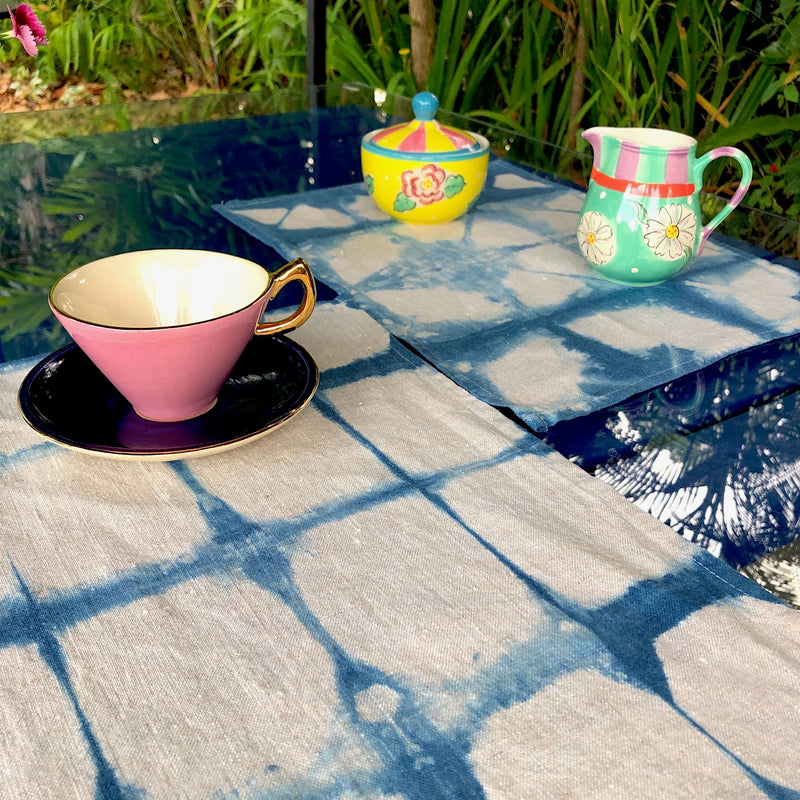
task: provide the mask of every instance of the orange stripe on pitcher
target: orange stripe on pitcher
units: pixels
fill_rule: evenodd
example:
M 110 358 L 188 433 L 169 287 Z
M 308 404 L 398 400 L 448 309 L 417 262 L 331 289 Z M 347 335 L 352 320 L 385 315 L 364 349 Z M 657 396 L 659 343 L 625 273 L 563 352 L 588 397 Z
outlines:
M 644 183 L 612 177 L 593 168 L 591 174 L 591 178 L 597 185 L 610 190 L 642 196 L 654 196 L 668 198 L 686 197 L 694 194 L 695 190 L 694 184 L 688 183 Z

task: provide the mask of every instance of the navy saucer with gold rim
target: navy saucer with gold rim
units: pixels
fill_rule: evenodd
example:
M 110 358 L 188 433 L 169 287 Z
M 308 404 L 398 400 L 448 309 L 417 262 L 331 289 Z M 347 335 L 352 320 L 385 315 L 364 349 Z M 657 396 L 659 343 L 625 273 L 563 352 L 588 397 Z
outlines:
M 46 357 L 30 371 L 21 385 L 18 397 L 20 410 L 27 423 L 42 436 L 62 446 L 109 458 L 168 460 L 215 453 L 259 438 L 291 418 L 311 400 L 318 385 L 319 371 L 311 356 L 300 346 L 288 339 L 278 335 L 253 337 L 223 387 L 213 408 L 201 416 L 181 422 L 156 422 L 140 418 L 125 399 L 75 344 L 69 344 Z

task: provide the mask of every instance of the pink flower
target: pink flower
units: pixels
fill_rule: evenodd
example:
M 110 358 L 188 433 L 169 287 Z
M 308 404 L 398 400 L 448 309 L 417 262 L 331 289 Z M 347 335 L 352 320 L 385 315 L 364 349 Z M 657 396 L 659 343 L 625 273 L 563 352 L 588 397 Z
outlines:
M 38 46 L 50 44 L 46 38 L 46 30 L 34 11 L 28 4 L 22 3 L 13 11 L 7 6 L 12 24 L 12 30 L 11 35 L 19 40 L 28 55 L 33 56 L 38 53 Z
M 404 171 L 401 177 L 403 193 L 422 205 L 429 205 L 444 198 L 444 184 L 446 176 L 445 171 L 434 164 L 427 164 L 417 169 Z

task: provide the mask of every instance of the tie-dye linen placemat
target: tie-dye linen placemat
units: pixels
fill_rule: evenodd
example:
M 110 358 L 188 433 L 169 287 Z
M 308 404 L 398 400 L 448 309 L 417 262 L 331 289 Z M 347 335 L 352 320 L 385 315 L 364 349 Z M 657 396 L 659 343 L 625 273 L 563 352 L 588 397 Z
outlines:
M 14 397 L 31 361 L 0 367 L 0 798 L 124 798 L 140 800 L 468 800 L 566 797 L 783 798 L 799 796 L 800 617 L 723 564 L 679 537 L 402 348 L 364 312 L 338 303 L 322 305 L 294 337 L 312 353 L 322 371 L 318 395 L 297 417 L 265 438 L 224 453 L 173 463 L 106 461 L 44 443 L 21 420 Z
M 800 274 L 710 239 L 702 255 L 669 282 L 649 288 L 619 286 L 594 275 L 579 253 L 576 232 L 582 192 L 541 178 L 502 161 L 493 161 L 482 199 L 464 218 L 442 226 L 411 226 L 390 219 L 376 208 L 360 184 L 274 198 L 224 202 L 215 210 L 287 257 L 305 256 L 322 282 L 351 297 L 396 335 L 408 341 L 435 365 L 475 395 L 492 404 L 510 407 L 537 429 L 609 406 L 719 360 L 722 356 L 800 331 Z

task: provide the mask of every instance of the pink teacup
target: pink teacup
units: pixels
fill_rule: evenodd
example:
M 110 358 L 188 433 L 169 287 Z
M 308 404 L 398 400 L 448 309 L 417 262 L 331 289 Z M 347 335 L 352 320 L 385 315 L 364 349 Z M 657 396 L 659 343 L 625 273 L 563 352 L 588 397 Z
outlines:
M 49 303 L 55 316 L 78 345 L 142 417 L 157 421 L 177 421 L 196 417 L 213 407 L 220 389 L 254 333 L 260 335 L 288 332 L 300 326 L 310 317 L 316 302 L 316 285 L 307 264 L 299 258 L 271 273 L 252 261 L 226 254 L 207 251 L 174 249 L 136 251 L 104 258 L 81 266 L 59 279 L 51 289 Z M 266 304 L 286 285 L 296 279 L 305 289 L 299 307 L 285 318 L 274 322 L 259 322 Z

